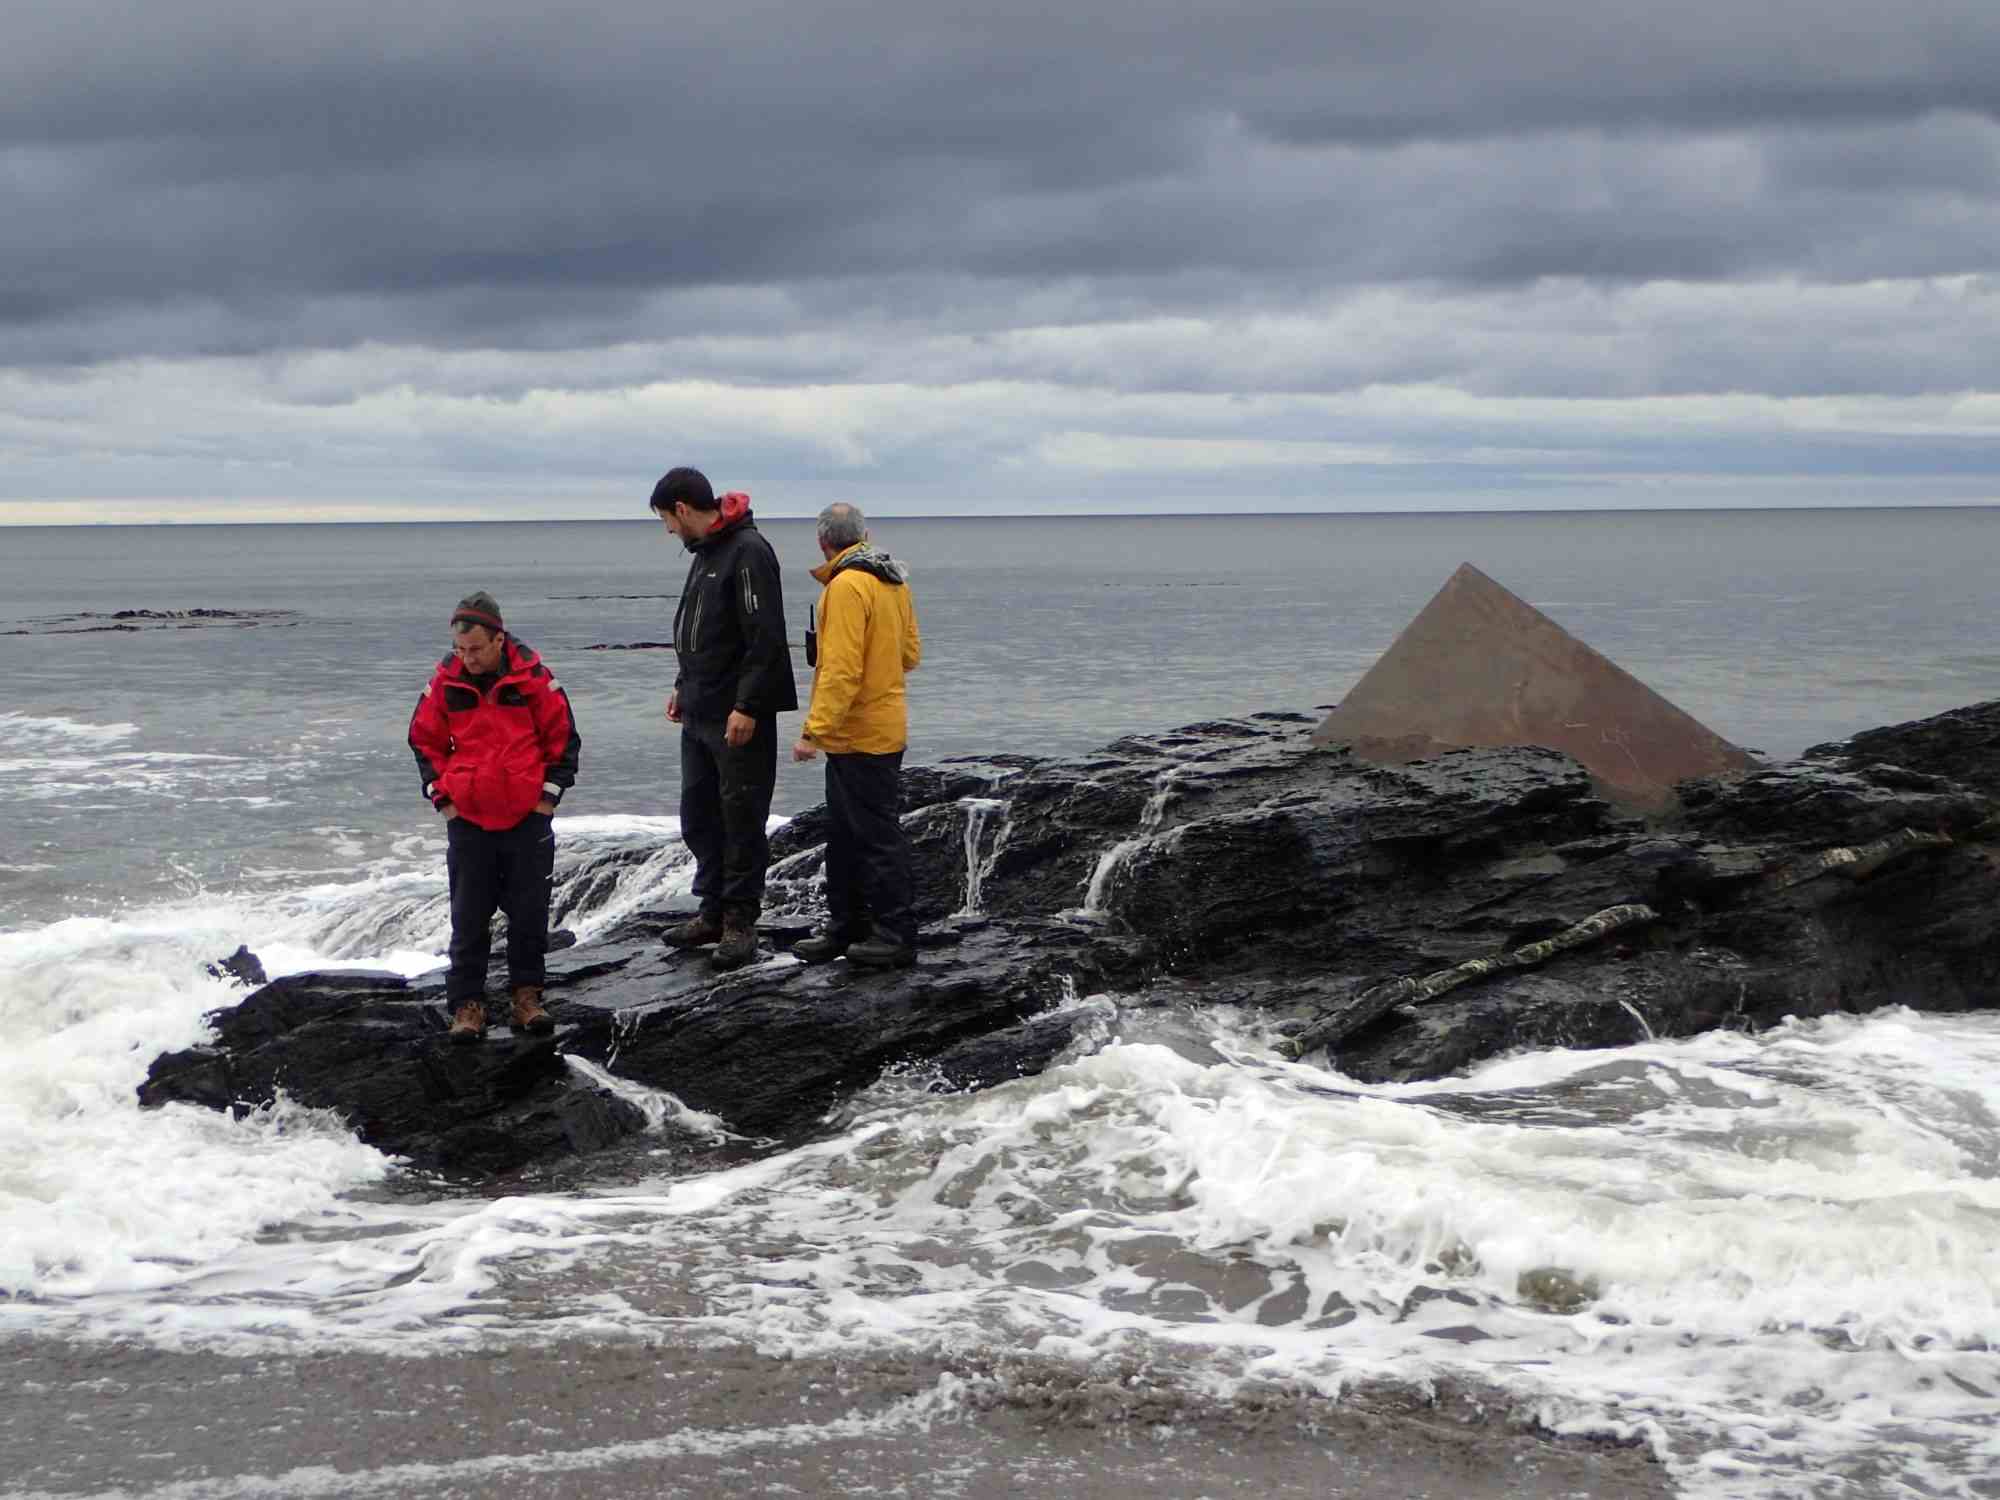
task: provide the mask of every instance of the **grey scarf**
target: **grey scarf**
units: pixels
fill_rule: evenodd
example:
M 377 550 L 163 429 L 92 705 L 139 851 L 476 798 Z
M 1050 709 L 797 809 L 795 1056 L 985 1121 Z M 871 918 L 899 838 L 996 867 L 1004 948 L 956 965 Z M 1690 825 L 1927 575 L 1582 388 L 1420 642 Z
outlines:
M 843 557 L 834 567 L 829 577 L 854 567 L 870 573 L 888 584 L 906 585 L 910 576 L 907 565 L 864 541 Z

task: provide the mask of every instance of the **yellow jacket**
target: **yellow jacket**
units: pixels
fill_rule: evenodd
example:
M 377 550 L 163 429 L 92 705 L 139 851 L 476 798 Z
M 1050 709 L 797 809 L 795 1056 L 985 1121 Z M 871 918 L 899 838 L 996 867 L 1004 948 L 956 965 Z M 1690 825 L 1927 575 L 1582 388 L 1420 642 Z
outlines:
M 803 738 L 828 753 L 888 754 L 907 748 L 907 718 L 904 675 L 921 662 L 921 641 L 913 602 L 901 565 L 864 543 L 856 543 L 811 572 L 824 587 L 816 606 L 817 661 Z

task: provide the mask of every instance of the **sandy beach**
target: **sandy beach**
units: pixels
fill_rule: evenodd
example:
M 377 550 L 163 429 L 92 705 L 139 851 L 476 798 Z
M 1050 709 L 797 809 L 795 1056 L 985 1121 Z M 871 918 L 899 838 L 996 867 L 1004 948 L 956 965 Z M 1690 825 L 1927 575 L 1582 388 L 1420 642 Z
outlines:
M 9 1495 L 221 1500 L 227 1497 L 506 1496 L 528 1499 L 746 1494 L 989 1497 L 1060 1490 L 1069 1497 L 1262 1495 L 1384 1500 L 1455 1497 L 1666 1496 L 1673 1493 L 1660 1468 L 1641 1450 L 1550 1440 L 1486 1421 L 1472 1400 L 1448 1396 L 1429 1408 L 1375 1398 L 1336 1403 L 1281 1393 L 1218 1407 L 1110 1371 L 865 1359 L 775 1361 L 745 1350 L 574 1343 L 416 1357 L 342 1353 L 247 1357 L 18 1338 L 5 1346 L 11 1389 L 0 1411 L 0 1463 Z

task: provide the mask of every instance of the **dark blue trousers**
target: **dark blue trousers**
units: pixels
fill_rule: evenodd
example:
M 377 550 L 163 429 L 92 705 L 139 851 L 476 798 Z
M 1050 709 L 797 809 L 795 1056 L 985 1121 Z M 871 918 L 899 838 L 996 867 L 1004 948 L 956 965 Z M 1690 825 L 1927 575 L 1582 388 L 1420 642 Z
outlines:
M 900 821 L 902 751 L 886 754 L 826 753 L 826 804 L 829 823 L 825 857 L 826 893 L 830 922 L 858 938 L 868 936 L 871 924 L 905 943 L 914 943 L 916 935 L 910 852 Z
M 507 912 L 507 955 L 510 987 L 544 984 L 555 841 L 551 817 L 532 812 L 520 823 L 502 832 L 483 829 L 461 816 L 447 821 L 447 858 L 452 926 L 445 996 L 450 1007 L 484 997 L 491 945 L 491 922 L 496 909 Z

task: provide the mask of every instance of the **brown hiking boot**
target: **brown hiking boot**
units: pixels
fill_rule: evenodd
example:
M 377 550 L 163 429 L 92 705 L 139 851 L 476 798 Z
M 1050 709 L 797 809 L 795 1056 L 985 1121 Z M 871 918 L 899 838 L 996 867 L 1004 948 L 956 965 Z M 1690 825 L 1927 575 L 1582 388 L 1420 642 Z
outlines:
M 810 964 L 815 964 L 833 961 L 847 952 L 852 940 L 848 928 L 829 925 L 794 944 L 791 953 Z
M 485 1007 L 480 1000 L 469 1000 L 464 1002 L 455 1010 L 448 1034 L 449 1039 L 453 1044 L 463 1045 L 475 1043 L 483 1038 L 486 1025 Z
M 541 989 L 536 986 L 518 986 L 513 992 L 511 1022 L 514 1031 L 543 1035 L 551 1033 L 555 1024 L 552 1017 L 541 1005 Z
M 710 956 L 711 967 L 721 970 L 733 970 L 751 961 L 757 955 L 757 934 L 754 915 L 727 913 L 723 919 L 723 933 L 720 942 Z
M 719 912 L 704 909 L 692 918 L 665 929 L 661 935 L 662 941 L 671 946 L 685 949 L 716 943 L 724 936 L 723 918 Z

